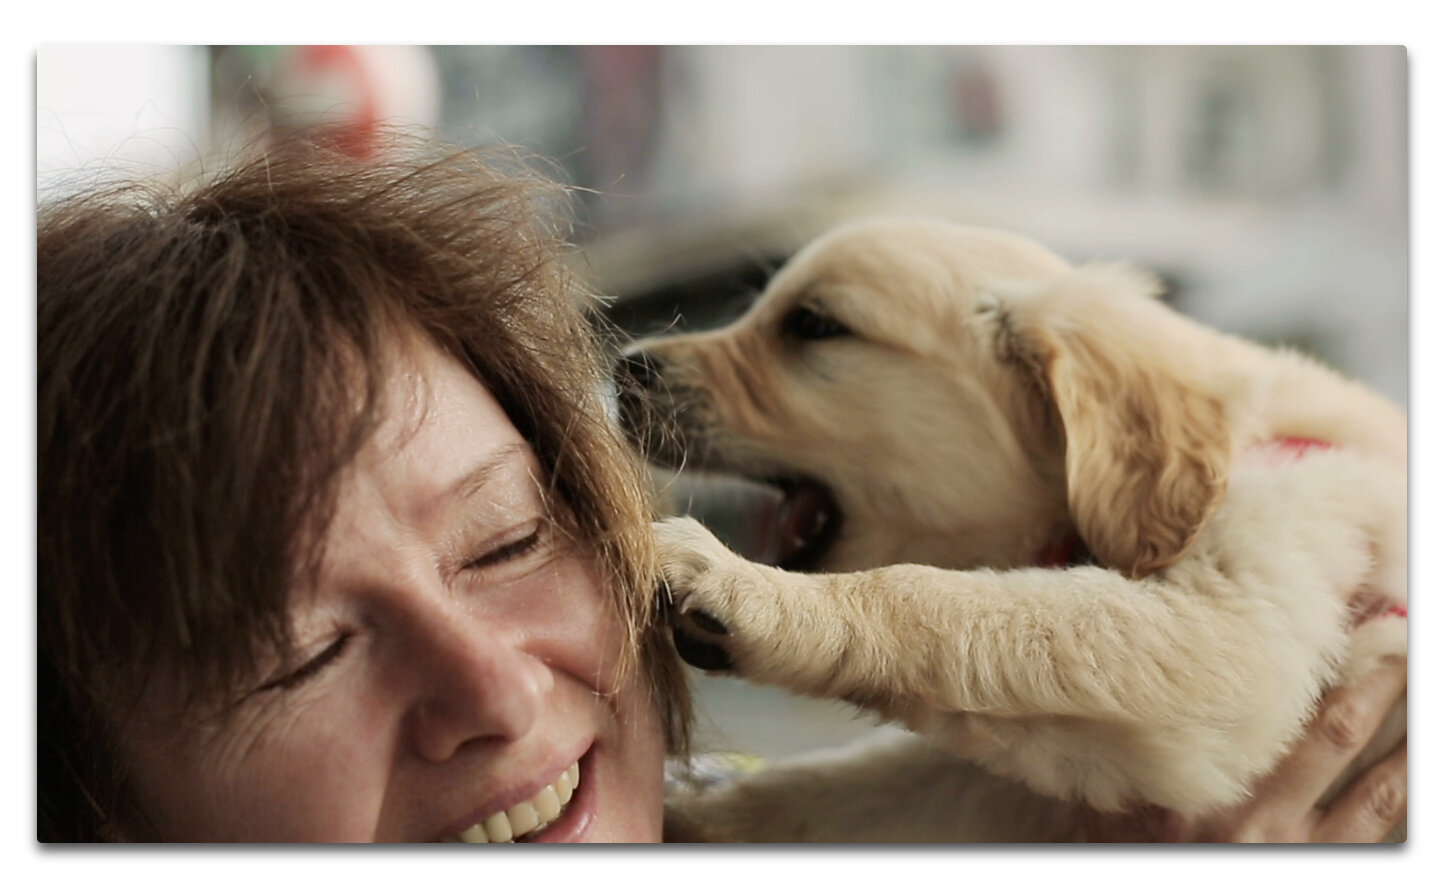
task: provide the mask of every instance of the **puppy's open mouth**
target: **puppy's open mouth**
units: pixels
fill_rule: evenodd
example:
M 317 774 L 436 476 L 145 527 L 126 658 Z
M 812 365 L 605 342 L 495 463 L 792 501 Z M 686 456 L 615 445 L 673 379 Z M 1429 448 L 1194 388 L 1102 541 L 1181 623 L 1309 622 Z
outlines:
M 787 480 L 774 483 L 783 494 L 782 504 L 760 522 L 758 532 L 766 549 L 758 560 L 791 570 L 809 570 L 815 568 L 836 540 L 841 524 L 841 513 L 832 495 L 825 487 L 809 481 Z
M 750 560 L 796 571 L 815 570 L 839 535 L 844 516 L 828 489 L 815 481 L 798 478 L 777 478 L 759 479 L 711 472 L 685 471 L 674 476 L 667 484 L 666 494 L 670 500 L 671 510 L 697 518 L 732 549 Z

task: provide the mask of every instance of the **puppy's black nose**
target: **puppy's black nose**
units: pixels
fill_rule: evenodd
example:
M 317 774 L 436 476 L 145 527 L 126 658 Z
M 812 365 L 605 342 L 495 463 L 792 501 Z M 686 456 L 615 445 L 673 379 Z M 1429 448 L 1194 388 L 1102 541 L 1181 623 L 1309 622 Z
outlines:
M 645 391 L 656 389 L 660 374 L 660 360 L 648 352 L 640 351 L 621 355 L 614 366 L 614 377 L 620 392 L 625 394 L 630 389 L 638 389 Z
M 617 416 L 621 427 L 633 444 L 648 458 L 660 462 L 678 462 L 683 456 L 677 448 L 680 433 L 676 425 L 675 404 L 667 379 L 665 361 L 646 351 L 633 351 L 622 355 L 616 360 L 613 369 L 615 379 Z

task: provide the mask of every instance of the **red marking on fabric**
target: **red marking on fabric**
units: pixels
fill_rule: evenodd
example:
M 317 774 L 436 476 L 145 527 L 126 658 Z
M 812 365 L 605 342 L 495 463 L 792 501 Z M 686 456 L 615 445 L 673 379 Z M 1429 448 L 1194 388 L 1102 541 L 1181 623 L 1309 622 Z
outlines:
M 1035 560 L 1035 566 L 1049 568 L 1061 568 L 1090 562 L 1092 558 L 1078 533 L 1070 532 L 1040 553 Z
M 1035 559 L 1034 567 L 1061 568 L 1092 562 L 1092 556 L 1077 533 L 1072 532 L 1045 548 Z M 1331 442 L 1314 438 L 1291 436 L 1269 440 L 1258 445 L 1288 458 L 1299 459 L 1311 451 L 1330 449 L 1336 445 Z M 1391 611 L 1391 615 L 1405 615 L 1402 607 L 1397 614 Z
M 1334 444 L 1330 442 L 1313 438 L 1297 437 L 1277 438 L 1270 442 L 1271 446 L 1298 459 L 1313 450 L 1334 448 Z
M 1406 606 L 1372 589 L 1357 592 L 1350 600 L 1348 606 L 1351 627 L 1357 628 L 1376 619 L 1391 617 L 1407 618 Z
M 1387 607 L 1379 606 L 1373 608 L 1356 611 L 1352 619 L 1352 626 L 1357 628 L 1362 625 L 1375 620 L 1390 617 L 1407 618 L 1407 610 L 1403 605 L 1393 604 Z

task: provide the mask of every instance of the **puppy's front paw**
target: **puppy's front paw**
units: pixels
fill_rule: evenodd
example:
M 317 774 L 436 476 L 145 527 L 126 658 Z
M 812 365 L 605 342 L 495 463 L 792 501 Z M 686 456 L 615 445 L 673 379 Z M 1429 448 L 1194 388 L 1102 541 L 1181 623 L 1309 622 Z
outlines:
M 710 672 L 746 671 L 747 639 L 767 634 L 766 591 L 756 574 L 759 568 L 729 550 L 698 522 L 690 518 L 670 518 L 655 524 L 663 574 L 671 599 L 671 617 L 675 644 L 683 661 Z

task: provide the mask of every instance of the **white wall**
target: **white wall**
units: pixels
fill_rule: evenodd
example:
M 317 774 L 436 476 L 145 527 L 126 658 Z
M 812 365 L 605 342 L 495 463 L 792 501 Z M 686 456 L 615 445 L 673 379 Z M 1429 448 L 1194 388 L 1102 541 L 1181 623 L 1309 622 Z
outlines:
M 208 63 L 204 46 L 114 45 L 40 46 L 36 59 L 36 173 L 40 197 L 100 174 L 103 168 L 161 172 L 195 161 L 208 147 L 209 130 Z

